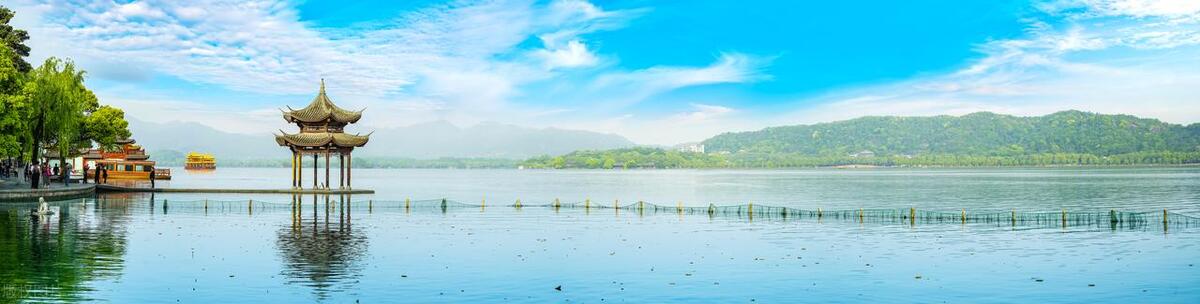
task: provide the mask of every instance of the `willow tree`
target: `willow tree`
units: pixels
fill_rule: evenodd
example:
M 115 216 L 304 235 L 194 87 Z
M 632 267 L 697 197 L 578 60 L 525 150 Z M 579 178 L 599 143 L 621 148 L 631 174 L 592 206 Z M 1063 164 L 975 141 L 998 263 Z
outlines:
M 76 146 L 85 116 L 85 109 L 98 102 L 95 95 L 83 85 L 84 72 L 76 69 L 72 61 L 50 57 L 40 66 L 31 71 L 23 89 L 28 99 L 29 108 L 25 122 L 28 123 L 31 157 L 35 161 L 40 159 L 39 151 L 43 148 L 57 149 L 64 156 L 69 154 Z M 31 183 L 31 187 L 36 188 L 36 184 Z

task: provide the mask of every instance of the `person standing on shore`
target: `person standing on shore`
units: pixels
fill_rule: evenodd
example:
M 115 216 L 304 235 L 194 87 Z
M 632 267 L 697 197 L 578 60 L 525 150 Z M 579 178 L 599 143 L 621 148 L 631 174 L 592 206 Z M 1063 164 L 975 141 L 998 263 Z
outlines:
M 30 165 L 30 168 L 27 173 L 27 176 L 29 176 L 31 184 L 31 188 L 36 189 L 40 188 L 40 173 L 39 164 L 35 162 L 35 163 Z
M 63 169 L 64 171 L 63 177 L 64 187 L 69 186 L 73 164 L 71 163 L 66 163 Z
M 155 188 L 155 184 L 156 176 L 155 171 L 153 167 L 150 167 L 149 178 L 150 184 L 152 189 Z
M 83 184 L 87 184 L 87 180 L 86 175 L 90 169 L 89 165 L 85 162 L 83 165 L 82 174 L 82 182 Z
M 43 165 L 42 176 L 43 188 L 49 188 L 50 185 L 51 169 L 47 161 L 47 163 Z

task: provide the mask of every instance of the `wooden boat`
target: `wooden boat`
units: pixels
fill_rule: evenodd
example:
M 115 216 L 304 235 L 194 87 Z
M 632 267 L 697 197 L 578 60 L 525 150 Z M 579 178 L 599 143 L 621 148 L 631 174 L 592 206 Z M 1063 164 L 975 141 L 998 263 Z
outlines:
M 90 169 L 84 174 L 87 179 L 95 180 L 95 168 L 102 167 L 108 169 L 108 179 L 127 180 L 149 180 L 152 173 L 156 180 L 171 180 L 171 174 L 170 169 L 158 169 L 155 161 L 151 161 L 143 148 L 132 139 L 121 139 L 116 142 L 122 146 L 119 150 L 111 151 L 99 149 L 93 149 L 83 156 L 85 163 L 89 164 Z
M 185 166 L 185 170 L 216 170 L 216 165 L 215 158 L 211 154 L 191 152 L 187 156 Z
M 171 176 L 170 169 L 161 169 L 155 168 L 155 161 L 114 160 L 99 160 L 94 163 L 108 171 L 107 179 L 123 179 L 146 180 L 150 180 L 150 174 L 154 174 L 155 180 L 170 180 Z M 94 179 L 95 169 L 87 171 L 88 178 Z

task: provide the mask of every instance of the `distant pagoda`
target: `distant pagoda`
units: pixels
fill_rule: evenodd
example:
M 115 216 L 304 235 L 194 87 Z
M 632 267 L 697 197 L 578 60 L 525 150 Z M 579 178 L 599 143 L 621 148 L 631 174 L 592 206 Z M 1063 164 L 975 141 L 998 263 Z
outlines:
M 348 124 L 356 123 L 361 117 L 362 111 L 352 111 L 343 109 L 337 106 L 327 97 L 324 82 L 322 78 L 318 95 L 304 108 L 297 110 L 288 107 L 288 111 L 283 111 L 283 117 L 287 122 L 296 124 L 300 128 L 300 133 L 290 134 L 281 130 L 275 137 L 277 143 L 290 149 L 292 153 L 292 187 L 297 189 L 302 188 L 302 177 L 303 157 L 311 154 L 313 158 L 313 189 L 319 189 L 317 168 L 318 156 L 325 156 L 325 180 L 324 189 L 330 189 L 330 156 L 336 154 L 339 161 L 339 187 L 344 190 L 351 187 L 352 150 L 356 147 L 361 147 L 366 145 L 370 135 L 348 134 L 343 131 Z

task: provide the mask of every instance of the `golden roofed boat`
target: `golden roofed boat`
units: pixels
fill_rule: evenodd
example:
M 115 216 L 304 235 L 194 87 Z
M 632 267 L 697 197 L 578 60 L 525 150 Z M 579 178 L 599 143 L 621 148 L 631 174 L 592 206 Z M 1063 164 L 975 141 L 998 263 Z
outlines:
M 190 152 L 186 157 L 185 169 L 190 170 L 212 170 L 216 169 L 216 163 L 215 159 L 211 154 L 192 152 Z

